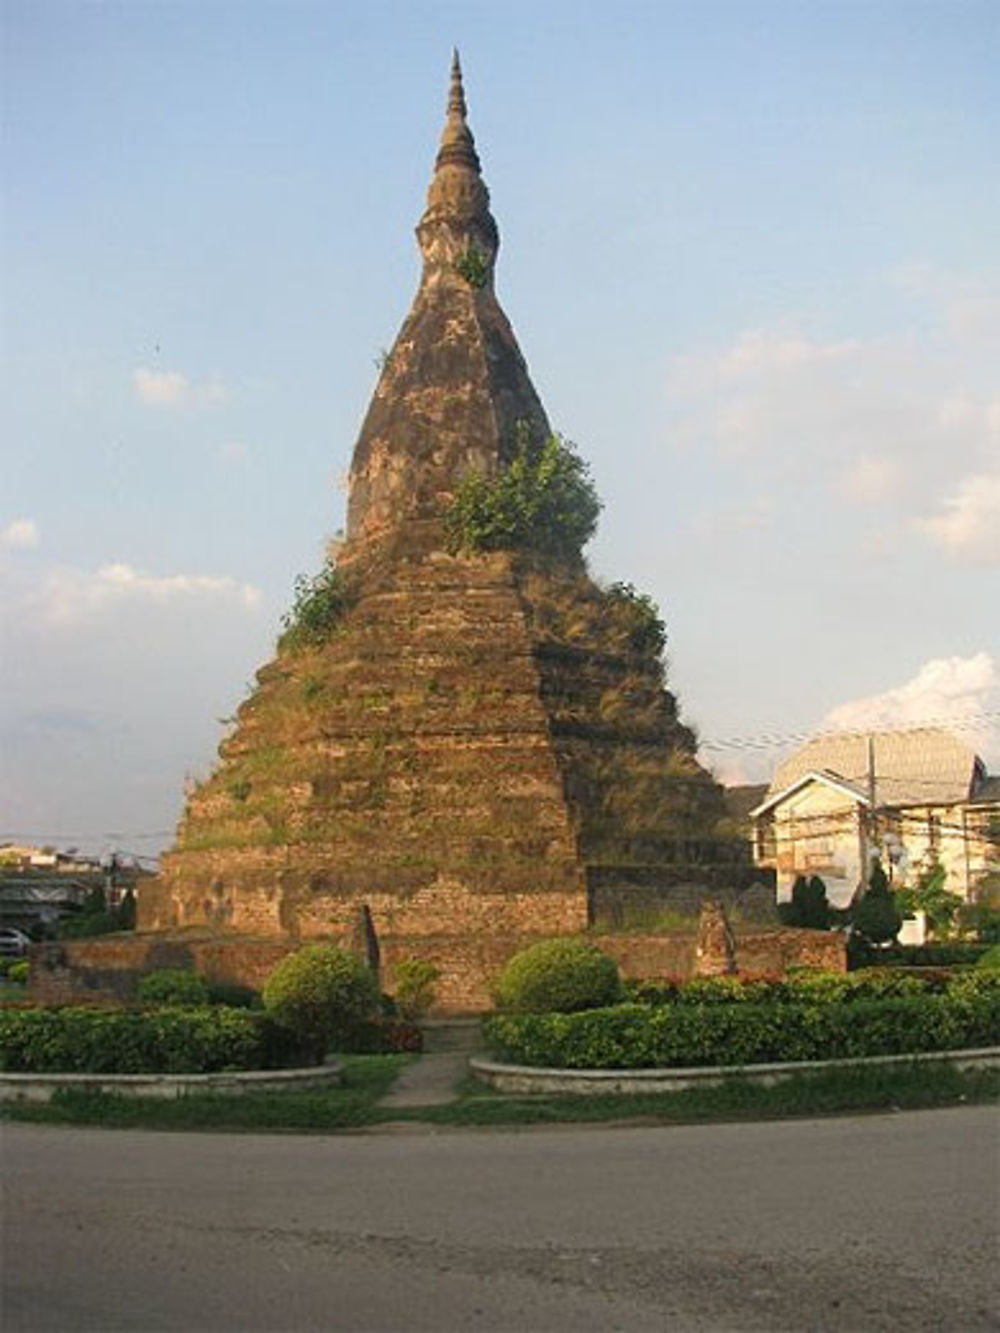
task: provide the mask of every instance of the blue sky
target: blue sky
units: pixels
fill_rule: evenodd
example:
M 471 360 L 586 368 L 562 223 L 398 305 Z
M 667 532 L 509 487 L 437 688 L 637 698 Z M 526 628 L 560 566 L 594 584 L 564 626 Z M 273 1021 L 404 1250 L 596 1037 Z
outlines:
M 170 839 L 187 775 L 203 773 L 253 671 L 267 659 L 296 573 L 319 568 L 325 539 L 343 524 L 343 480 L 382 349 L 391 344 L 418 283 L 414 235 L 441 127 L 451 46 L 462 49 L 471 119 L 502 236 L 497 285 L 551 419 L 589 458 L 606 509 L 590 558 L 598 576 L 628 580 L 657 597 L 668 623 L 671 684 L 707 742 L 945 717 L 1000 768 L 1000 262 L 997 255 L 1000 9 L 996 4 L 606 4 L 66 3 L 8 0 L 3 8 L 3 467 L 0 476 L 0 835 L 152 851 Z M 779 750 L 730 743 L 704 753 L 726 778 L 767 778 Z

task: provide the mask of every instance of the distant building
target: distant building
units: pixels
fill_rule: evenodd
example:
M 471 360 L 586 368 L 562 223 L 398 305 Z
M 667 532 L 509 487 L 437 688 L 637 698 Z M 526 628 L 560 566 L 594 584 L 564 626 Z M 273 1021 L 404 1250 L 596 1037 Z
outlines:
M 23 929 L 54 927 L 62 918 L 81 912 L 89 893 L 103 887 L 108 906 L 117 907 L 126 888 L 138 889 L 139 880 L 151 878 L 137 864 L 122 863 L 116 856 L 107 862 L 78 854 L 74 851 L 63 852 L 47 847 L 7 843 L 0 845 L 0 926 L 16 926 Z
M 813 739 L 780 764 L 763 800 L 751 811 L 755 863 L 776 869 L 779 902 L 788 899 L 797 875 L 822 877 L 832 906 L 847 907 L 866 880 L 871 861 L 879 856 L 894 885 L 913 884 L 923 869 L 938 863 L 946 873 L 946 888 L 966 900 L 974 898 L 977 884 L 990 869 L 1000 868 L 1000 777 L 989 776 L 980 757 L 945 729 L 931 728 L 917 730 L 834 734 Z

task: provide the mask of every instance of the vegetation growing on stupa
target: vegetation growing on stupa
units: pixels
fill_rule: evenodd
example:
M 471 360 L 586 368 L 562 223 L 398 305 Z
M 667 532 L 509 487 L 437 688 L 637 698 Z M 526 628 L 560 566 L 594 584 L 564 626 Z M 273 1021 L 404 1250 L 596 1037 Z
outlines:
M 289 649 L 320 645 L 326 641 L 355 600 L 356 593 L 347 577 L 335 564 L 328 561 L 318 575 L 311 577 L 300 574 L 294 582 L 295 597 L 292 607 L 282 618 L 283 631 L 279 640 L 279 647 Z
M 456 271 L 473 287 L 477 289 L 481 288 L 486 284 L 489 274 L 489 259 L 476 245 L 470 245 L 457 260 L 455 264 Z
M 532 441 L 526 427 L 519 427 L 516 453 L 492 478 L 473 471 L 462 481 L 444 519 L 448 549 L 454 554 L 504 550 L 526 550 L 566 558 L 576 558 L 595 531 L 601 505 L 586 463 L 568 442 L 553 433 L 541 445 Z

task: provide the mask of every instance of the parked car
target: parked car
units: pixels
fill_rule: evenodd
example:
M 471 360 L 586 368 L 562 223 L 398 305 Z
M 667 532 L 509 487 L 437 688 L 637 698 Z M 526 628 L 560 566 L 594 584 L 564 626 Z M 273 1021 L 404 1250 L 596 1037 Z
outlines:
M 10 927 L 0 929 L 0 957 L 9 957 L 20 958 L 27 954 L 33 942 L 29 936 L 18 928 Z

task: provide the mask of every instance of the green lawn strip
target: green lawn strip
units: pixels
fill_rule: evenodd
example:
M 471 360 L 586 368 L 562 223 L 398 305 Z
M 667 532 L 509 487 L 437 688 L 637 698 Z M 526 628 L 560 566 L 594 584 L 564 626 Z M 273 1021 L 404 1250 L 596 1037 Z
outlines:
M 232 1095 L 194 1093 L 171 1099 L 126 1097 L 119 1094 L 71 1090 L 56 1093 L 50 1103 L 7 1102 L 0 1106 L 0 1116 L 11 1120 L 50 1123 L 97 1125 L 110 1128 L 140 1127 L 153 1129 L 298 1131 L 350 1129 L 373 1123 L 375 1102 L 390 1089 L 403 1066 L 413 1058 L 405 1055 L 343 1056 L 344 1083 L 338 1088 Z
M 456 1102 L 440 1106 L 381 1108 L 375 1103 L 389 1089 L 407 1056 L 345 1057 L 345 1085 L 337 1089 L 228 1097 L 198 1094 L 173 1100 L 133 1099 L 114 1094 L 62 1093 L 51 1104 L 5 1103 L 1 1110 L 5 1118 L 32 1122 L 180 1130 L 333 1132 L 401 1121 L 460 1127 L 478 1127 L 635 1121 L 679 1123 L 765 1119 L 993 1102 L 1000 1098 L 1000 1069 L 961 1072 L 946 1064 L 845 1067 L 801 1075 L 767 1088 L 735 1076 L 722 1085 L 651 1094 L 583 1096 L 520 1096 L 488 1092 L 470 1080 L 461 1085 Z
M 932 1066 L 913 1064 L 880 1069 L 872 1066 L 843 1067 L 798 1075 L 774 1086 L 761 1086 L 739 1076 L 713 1087 L 697 1087 L 662 1093 L 579 1096 L 559 1095 L 477 1095 L 469 1091 L 448 1105 L 391 1112 L 387 1107 L 377 1110 L 378 1119 L 410 1119 L 445 1125 L 472 1126 L 567 1123 L 652 1119 L 663 1122 L 684 1122 L 779 1118 L 891 1109 L 914 1109 L 965 1103 L 991 1102 L 1000 1098 L 1000 1069 L 960 1071 L 946 1064 Z

